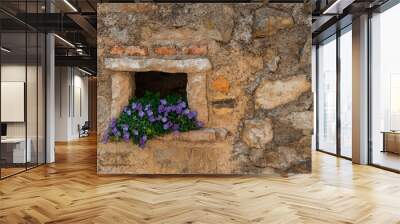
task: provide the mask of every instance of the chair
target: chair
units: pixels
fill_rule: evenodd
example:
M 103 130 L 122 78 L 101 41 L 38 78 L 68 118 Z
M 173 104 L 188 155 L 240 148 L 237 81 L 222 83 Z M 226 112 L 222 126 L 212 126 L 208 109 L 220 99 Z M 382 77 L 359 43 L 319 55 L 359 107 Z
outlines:
M 83 124 L 81 128 L 79 124 L 78 125 L 79 138 L 84 137 L 90 136 L 89 135 L 90 124 L 89 121 L 85 121 L 84 126 Z

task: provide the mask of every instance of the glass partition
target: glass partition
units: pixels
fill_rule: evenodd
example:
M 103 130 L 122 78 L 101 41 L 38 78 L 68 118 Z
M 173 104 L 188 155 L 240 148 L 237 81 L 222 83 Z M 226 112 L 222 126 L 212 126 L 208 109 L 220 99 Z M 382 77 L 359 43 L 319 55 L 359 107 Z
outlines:
M 0 151 L 0 179 L 4 178 L 37 166 L 41 164 L 45 163 L 45 61 L 46 57 L 45 46 L 46 42 L 45 35 L 39 31 L 18 19 L 16 17 L 26 15 L 23 13 L 37 13 L 43 9 L 44 1 L 1 1 L 0 6 L 15 10 L 15 13 L 8 13 L 0 12 L 0 49 L 1 53 L 0 62 L 0 88 L 1 92 L 0 103 L 1 138 Z
M 2 128 L 1 145 L 1 162 L 2 160 L 1 173 L 2 177 L 6 177 L 25 170 L 26 168 L 26 162 L 31 162 L 31 152 L 29 149 L 30 143 L 27 144 L 26 137 L 27 132 L 26 119 L 26 83 L 27 71 L 26 60 L 27 56 L 26 45 L 26 32 L 1 33 L 1 45 L 2 49 L 1 64 L 1 114 L 1 124 Z

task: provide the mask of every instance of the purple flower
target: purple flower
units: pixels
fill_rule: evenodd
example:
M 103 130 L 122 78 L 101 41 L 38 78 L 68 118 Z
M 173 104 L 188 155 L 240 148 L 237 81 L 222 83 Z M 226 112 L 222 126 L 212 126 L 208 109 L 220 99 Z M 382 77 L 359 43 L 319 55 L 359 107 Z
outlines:
M 131 116 L 132 111 L 128 109 L 126 112 L 127 115 L 130 116 Z
M 182 107 L 178 106 L 177 107 L 175 112 L 178 114 L 181 114 L 182 112 Z
M 167 113 L 171 112 L 171 108 L 172 110 L 171 106 L 167 106 L 166 108 L 165 106 L 164 112 Z
M 144 110 L 147 111 L 150 109 L 150 105 L 148 104 L 146 105 Z
M 163 127 L 164 130 L 167 130 L 169 128 L 168 124 L 164 124 Z
M 192 119 L 197 116 L 197 112 L 193 111 L 191 112 L 186 116 L 190 119 Z
M 164 124 L 165 123 L 168 121 L 167 117 L 162 117 L 161 120 Z
M 125 142 L 129 142 L 130 136 L 128 132 L 126 132 L 125 134 L 124 132 L 123 138 Z
M 153 123 L 157 120 L 152 116 L 151 116 L 148 118 L 151 123 Z
M 114 118 L 112 118 L 110 124 L 111 125 L 108 127 L 113 128 L 116 126 L 116 119 Z
M 109 135 L 108 130 L 103 134 L 102 143 L 105 144 L 109 141 Z
M 165 112 L 165 108 L 164 105 L 159 105 L 158 108 L 158 112 L 161 113 Z
M 134 111 L 137 107 L 137 103 L 134 102 L 131 104 L 131 107 Z
M 125 124 L 122 125 L 122 129 L 124 132 L 128 132 L 129 128 L 129 125 Z
M 112 127 L 112 132 L 114 136 L 117 136 L 118 130 L 115 126 L 113 129 Z
M 138 111 L 142 111 L 143 108 L 141 104 L 139 102 L 136 107 L 137 112 Z
M 200 121 L 198 121 L 197 120 L 196 125 L 198 128 L 202 128 L 204 125 L 204 123 Z
M 185 109 L 183 112 L 184 115 L 188 115 L 190 112 L 190 110 L 189 109 Z
M 166 105 L 167 103 L 168 102 L 164 99 L 161 99 L 160 102 L 162 105 Z
M 145 135 L 144 135 L 140 138 L 139 145 L 141 148 L 144 148 L 145 144 L 147 140 L 147 136 Z
M 147 111 L 147 116 L 149 116 L 149 117 L 153 115 L 153 112 L 150 110 Z
M 139 111 L 138 115 L 141 119 L 145 114 L 143 111 Z
M 182 108 L 186 108 L 187 104 L 186 106 L 186 102 L 182 101 L 184 102 L 179 103 L 180 107 Z
M 171 125 L 170 126 L 170 122 L 167 122 L 169 123 L 165 123 L 163 126 L 164 131 L 165 130 L 169 129 Z
M 160 116 L 159 114 L 156 118 L 156 120 L 161 120 L 162 118 L 161 114 Z
M 179 124 L 173 124 L 172 126 L 172 130 L 177 131 L 179 130 Z
M 138 135 L 138 131 L 135 129 L 134 128 L 133 133 L 136 137 Z

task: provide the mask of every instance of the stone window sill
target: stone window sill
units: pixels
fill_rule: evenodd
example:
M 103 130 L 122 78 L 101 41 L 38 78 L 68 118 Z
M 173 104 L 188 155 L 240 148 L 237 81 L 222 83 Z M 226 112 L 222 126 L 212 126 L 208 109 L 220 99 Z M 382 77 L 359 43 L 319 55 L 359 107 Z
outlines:
M 181 132 L 176 134 L 172 133 L 167 135 L 156 138 L 157 140 L 168 141 L 175 140 L 179 141 L 198 142 L 212 142 L 225 140 L 227 136 L 228 132 L 226 129 L 222 128 L 203 128 L 205 129 L 196 130 L 185 132 Z

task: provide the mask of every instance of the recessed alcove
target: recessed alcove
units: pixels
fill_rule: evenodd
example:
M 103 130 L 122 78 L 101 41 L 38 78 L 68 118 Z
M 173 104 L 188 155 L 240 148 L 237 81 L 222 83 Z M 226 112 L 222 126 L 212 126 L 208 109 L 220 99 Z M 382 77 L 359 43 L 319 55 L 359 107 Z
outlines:
M 154 92 L 158 92 L 162 98 L 172 94 L 178 95 L 187 98 L 187 91 L 186 93 L 187 85 L 187 73 L 169 73 L 157 71 L 150 71 L 148 72 L 135 72 L 134 77 L 135 75 L 135 86 L 136 86 L 134 95 L 137 97 L 143 97 L 146 91 Z

